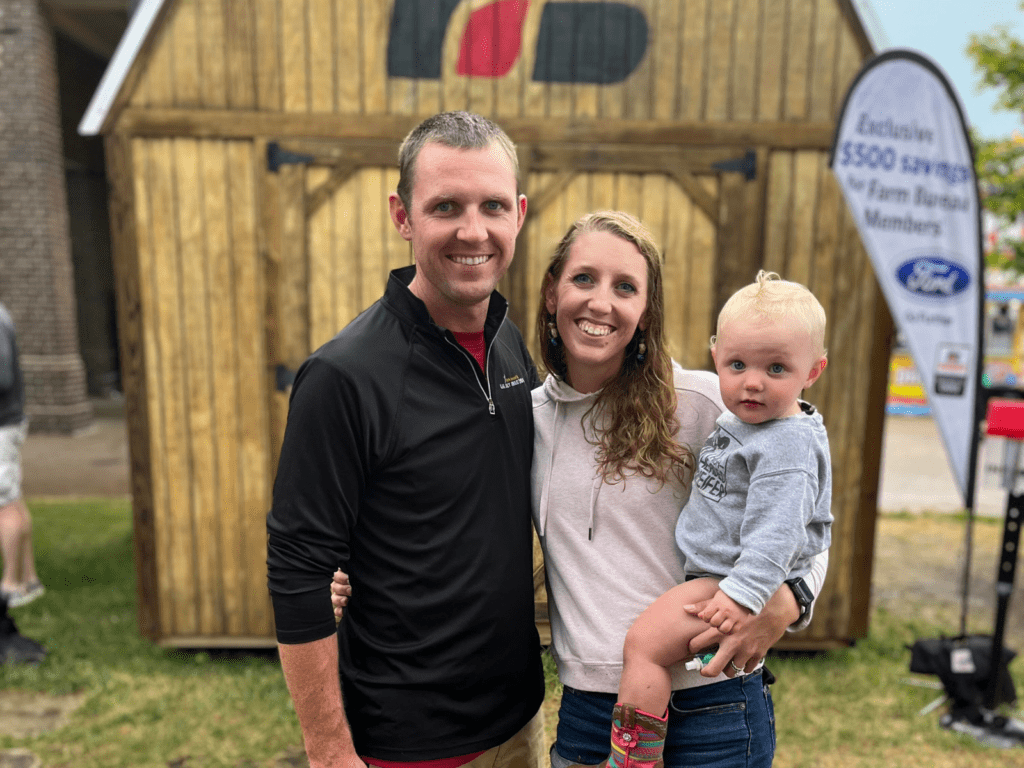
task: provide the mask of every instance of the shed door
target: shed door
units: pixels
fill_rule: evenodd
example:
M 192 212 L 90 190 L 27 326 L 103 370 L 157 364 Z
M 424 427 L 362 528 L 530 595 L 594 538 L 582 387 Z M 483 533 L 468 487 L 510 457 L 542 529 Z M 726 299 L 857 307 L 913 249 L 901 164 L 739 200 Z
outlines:
M 132 406 L 130 423 L 140 626 L 147 637 L 177 646 L 262 645 L 273 641 L 273 619 L 265 582 L 266 542 L 265 518 L 270 493 L 263 322 L 264 291 L 260 265 L 254 194 L 259 166 L 249 141 L 136 138 L 108 143 L 117 169 L 114 203 L 121 241 L 135 248 L 118 252 L 123 325 L 133 334 L 125 355 Z
M 518 240 L 515 260 L 499 289 L 510 299 L 512 316 L 533 348 L 532 335 L 540 282 L 550 254 L 571 222 L 587 211 L 612 208 L 634 213 L 650 228 L 665 253 L 667 331 L 673 356 L 686 367 L 708 367 L 707 343 L 719 307 L 734 290 L 752 280 L 761 263 L 765 189 L 765 153 L 726 147 L 685 147 L 585 146 L 548 143 L 520 146 L 520 160 L 529 202 L 526 225 Z M 273 435 L 282 436 L 289 378 L 304 358 L 383 294 L 389 270 L 411 263 L 409 245 L 396 233 L 388 215 L 387 195 L 397 187 L 397 143 L 385 141 L 293 141 L 268 143 L 263 202 L 263 220 L 268 259 L 268 363 L 277 369 Z
M 271 437 L 274 467 L 283 437 L 291 379 L 302 361 L 383 294 L 389 271 L 411 263 L 409 246 L 391 224 L 386 196 L 398 186 L 396 162 L 398 143 L 387 141 L 295 141 L 266 143 L 261 207 L 267 283 L 267 353 L 273 381 L 270 398 Z
M 673 357 L 686 367 L 705 368 L 711 363 L 707 347 L 719 306 L 736 288 L 751 281 L 761 261 L 761 233 L 764 214 L 764 154 L 728 148 L 549 145 L 520 145 L 520 162 L 528 199 L 527 222 L 518 240 L 516 256 L 499 289 L 510 299 L 512 316 L 536 354 L 532 328 L 537 307 L 540 281 L 551 253 L 571 222 L 587 211 L 614 208 L 633 213 L 646 223 L 665 252 L 667 333 Z M 290 379 L 304 359 L 382 295 L 390 270 L 411 263 L 410 245 L 397 234 L 388 216 L 387 195 L 397 187 L 397 143 L 385 141 L 340 142 L 291 140 L 267 143 L 262 202 L 263 237 L 267 258 L 268 362 L 273 384 L 270 388 L 271 439 L 275 464 L 285 425 Z M 546 596 L 540 547 L 535 545 L 537 617 L 543 641 L 548 641 Z

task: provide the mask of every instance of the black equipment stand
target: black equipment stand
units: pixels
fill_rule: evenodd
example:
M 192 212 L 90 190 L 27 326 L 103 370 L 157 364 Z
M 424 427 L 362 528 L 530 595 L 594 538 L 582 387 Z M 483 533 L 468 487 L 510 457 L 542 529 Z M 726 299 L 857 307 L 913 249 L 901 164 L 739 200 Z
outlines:
M 996 582 L 996 616 L 991 648 L 990 670 L 985 693 L 985 704 L 968 711 L 962 710 L 945 715 L 939 722 L 943 727 L 972 736 L 982 744 L 1005 748 L 1024 745 L 1024 723 L 995 714 L 1000 699 L 1000 682 L 1004 673 L 1003 646 L 1007 614 L 1014 584 L 1021 525 L 1024 519 L 1024 483 L 1018 482 L 1021 442 L 1024 438 L 1024 400 L 992 399 L 988 403 L 988 421 L 986 434 L 1008 439 L 1003 486 L 1009 489 Z

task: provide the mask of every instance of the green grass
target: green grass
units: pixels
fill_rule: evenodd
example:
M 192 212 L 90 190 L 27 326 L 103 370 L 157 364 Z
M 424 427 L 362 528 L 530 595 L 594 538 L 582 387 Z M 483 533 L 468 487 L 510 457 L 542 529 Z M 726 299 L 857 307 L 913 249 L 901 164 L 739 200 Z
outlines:
M 918 713 L 942 692 L 910 683 L 938 683 L 935 677 L 910 673 L 908 645 L 918 638 L 939 636 L 941 629 L 912 620 L 898 619 L 882 609 L 873 614 L 870 635 L 849 649 L 813 656 L 771 656 L 768 663 L 779 680 L 773 688 L 779 746 L 775 766 L 779 768 L 817 768 L 827 766 L 878 768 L 897 766 L 986 767 L 1024 765 L 1024 748 L 1007 751 L 979 746 L 975 741 L 939 728 L 938 723 L 943 707 L 923 716 Z M 1024 694 L 1024 663 L 1017 659 L 1010 667 L 1019 693 Z M 1005 714 L 1020 716 L 1006 709 Z
M 38 566 L 47 588 L 46 597 L 13 613 L 23 633 L 45 644 L 50 653 L 43 665 L 0 668 L 2 690 L 81 695 L 83 702 L 61 729 L 29 738 L 0 737 L 0 748 L 30 748 L 47 767 L 114 768 L 121 766 L 164 768 L 281 768 L 302 765 L 301 736 L 274 653 L 186 652 L 162 649 L 140 638 L 136 626 L 130 509 L 120 500 L 32 502 Z M 915 618 L 910 606 L 898 617 L 879 609 L 873 616 L 870 635 L 852 648 L 815 656 L 773 656 L 769 664 L 780 680 L 774 688 L 778 736 L 777 768 L 951 768 L 961 766 L 987 768 L 1024 765 L 1024 750 L 987 749 L 937 726 L 941 709 L 921 717 L 917 712 L 937 696 L 937 691 L 907 684 L 907 679 L 932 680 L 909 674 L 907 643 L 948 630 Z M 552 734 L 560 687 L 548 657 L 548 728 Z M 1024 661 L 1017 659 L 1012 668 L 1019 692 L 1024 696 Z M 960 528 L 963 522 L 949 516 L 948 525 Z
M 132 560 L 131 515 L 128 503 L 120 500 L 76 500 L 72 502 L 31 502 L 38 569 L 48 589 L 45 597 L 12 613 L 22 633 L 44 644 L 50 653 L 42 665 L 2 667 L 4 689 L 84 695 L 84 702 L 63 729 L 26 740 L 0 736 L 0 748 L 23 746 L 41 756 L 44 766 L 72 765 L 87 768 L 135 766 L 275 766 L 301 753 L 301 736 L 275 654 L 180 651 L 161 648 L 141 638 L 136 625 L 134 568 Z

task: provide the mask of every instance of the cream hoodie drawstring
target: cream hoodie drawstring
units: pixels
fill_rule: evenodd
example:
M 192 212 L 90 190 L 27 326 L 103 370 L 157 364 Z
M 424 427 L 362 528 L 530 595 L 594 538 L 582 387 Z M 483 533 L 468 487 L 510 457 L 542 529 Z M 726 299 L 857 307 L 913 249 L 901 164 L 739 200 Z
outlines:
M 604 479 L 600 468 L 595 469 L 596 474 L 591 487 L 590 501 L 588 523 L 588 541 L 593 541 L 593 533 L 595 525 L 595 521 L 597 501 L 601 488 L 604 483 Z M 593 421 L 590 426 L 593 428 Z M 594 438 L 596 443 L 596 434 Z M 586 426 L 584 430 L 586 433 Z
M 593 541 L 593 532 L 595 521 L 595 513 L 598 495 L 603 484 L 603 479 L 599 471 L 596 479 L 592 485 L 588 525 L 588 541 Z
M 557 448 L 560 423 L 561 404 L 564 396 L 559 390 L 560 380 L 549 378 L 544 385 L 550 399 L 554 403 L 554 407 L 551 448 L 545 473 L 545 478 L 539 503 L 539 512 L 538 516 L 539 528 L 538 534 L 543 537 L 546 533 L 546 525 L 548 517 L 549 497 L 549 491 L 552 485 L 552 480 L 555 452 Z M 593 481 L 591 490 L 588 523 L 588 541 L 593 541 L 597 503 L 603 480 L 602 474 L 598 471 Z M 588 396 L 581 396 L 577 394 L 577 399 L 584 399 Z
M 558 420 L 560 404 L 558 400 L 554 400 L 555 408 L 553 422 L 553 434 L 551 448 L 540 503 L 539 517 L 540 527 L 539 536 L 544 537 L 546 530 L 546 523 L 548 515 L 549 492 L 554 461 L 554 454 L 556 450 L 559 424 Z

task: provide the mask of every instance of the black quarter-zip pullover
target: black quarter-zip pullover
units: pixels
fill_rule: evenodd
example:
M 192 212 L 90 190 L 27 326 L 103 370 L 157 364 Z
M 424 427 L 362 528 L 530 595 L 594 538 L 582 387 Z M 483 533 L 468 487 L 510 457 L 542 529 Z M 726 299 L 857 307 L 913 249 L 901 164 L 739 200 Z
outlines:
M 299 643 L 322 639 L 336 630 L 328 592 L 332 572 L 339 566 L 349 573 L 354 595 L 338 628 L 340 669 L 347 714 L 360 755 L 395 760 L 426 760 L 483 751 L 510 738 L 535 714 L 543 698 L 543 679 L 533 605 L 530 469 L 533 441 L 531 390 L 539 381 L 518 329 L 506 319 L 507 303 L 497 292 L 491 296 L 485 327 L 486 360 L 484 372 L 449 332 L 432 323 L 424 304 L 407 289 L 415 267 L 393 271 L 384 296 L 302 364 L 295 382 L 268 522 L 268 576 L 280 642 Z

